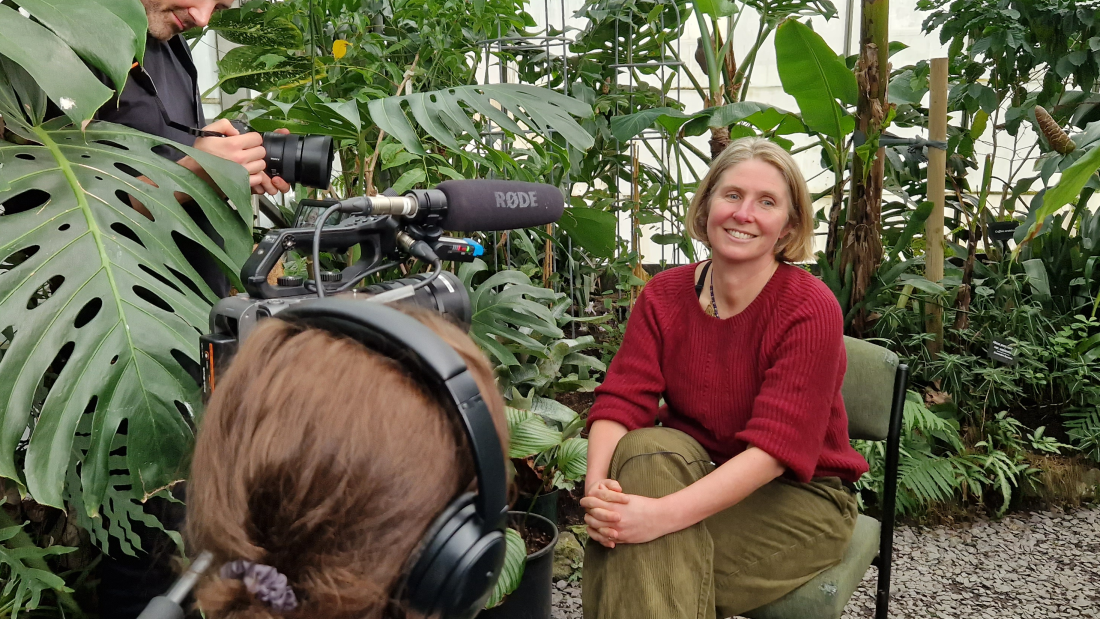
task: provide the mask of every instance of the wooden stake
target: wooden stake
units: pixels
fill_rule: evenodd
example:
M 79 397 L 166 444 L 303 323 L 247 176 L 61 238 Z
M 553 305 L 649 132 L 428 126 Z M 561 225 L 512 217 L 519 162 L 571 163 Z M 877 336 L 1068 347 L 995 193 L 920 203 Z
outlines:
M 944 273 L 944 204 L 946 151 L 931 146 L 928 150 L 927 183 L 927 194 L 934 207 L 926 222 L 925 242 L 926 278 L 934 283 L 942 280 Z M 930 61 L 930 92 L 929 141 L 947 141 L 948 58 L 935 58 Z M 926 331 L 935 335 L 935 340 L 929 343 L 929 350 L 934 354 L 943 350 L 943 309 L 938 304 L 927 308 Z
M 546 225 L 546 230 L 548 237 L 545 243 L 545 251 L 543 269 L 543 277 L 542 284 L 544 288 L 549 288 L 550 277 L 553 271 L 553 264 L 552 260 L 553 256 L 551 239 L 549 237 L 553 232 L 553 224 L 551 223 Z

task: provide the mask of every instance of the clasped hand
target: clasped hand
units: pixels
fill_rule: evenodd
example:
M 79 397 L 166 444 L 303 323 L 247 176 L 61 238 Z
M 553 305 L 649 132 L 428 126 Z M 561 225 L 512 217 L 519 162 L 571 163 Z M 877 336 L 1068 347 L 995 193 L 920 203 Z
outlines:
M 624 493 L 618 481 L 608 479 L 598 483 L 590 489 L 579 504 L 586 510 L 585 521 L 589 537 L 607 548 L 613 548 L 620 543 L 645 543 L 673 532 L 670 514 L 666 513 L 665 504 L 662 500 Z

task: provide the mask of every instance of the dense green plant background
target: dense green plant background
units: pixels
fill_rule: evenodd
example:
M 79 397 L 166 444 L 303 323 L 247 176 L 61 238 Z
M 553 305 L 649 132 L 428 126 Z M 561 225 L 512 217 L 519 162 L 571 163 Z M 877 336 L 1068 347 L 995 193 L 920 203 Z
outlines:
M 817 151 L 825 186 L 818 218 L 828 236 L 811 269 L 833 289 L 849 323 L 865 315 L 868 338 L 897 352 L 913 370 L 905 410 L 898 511 L 913 518 L 1004 512 L 1032 501 L 1077 502 L 1089 494 L 1083 473 L 1100 463 L 1100 222 L 1089 203 L 1100 183 L 1100 96 L 1096 93 L 1099 11 L 1090 3 L 1061 0 L 921 0 L 926 33 L 950 45 L 947 266 L 941 282 L 924 279 L 924 223 L 930 213 L 923 151 L 887 145 L 879 268 L 862 302 L 851 303 L 852 275 L 839 256 L 854 161 L 866 161 L 889 132 L 927 128 L 928 62 L 891 68 L 887 121 L 856 148 L 856 59 L 840 57 L 813 29 L 838 13 L 830 0 L 734 1 L 592 0 L 577 13 L 587 21 L 579 32 L 540 31 L 522 0 L 253 0 L 219 13 L 208 27 L 239 46 L 221 60 L 218 88 L 256 92 L 223 113 L 257 129 L 333 135 L 340 169 L 326 192 L 296 188 L 295 199 L 278 205 L 288 222 L 302 197 L 340 197 L 428 186 L 449 178 L 495 177 L 555 183 L 570 197 L 559 225 L 478 236 L 488 250 L 483 260 L 454 268 L 470 292 L 474 315 L 471 334 L 490 358 L 508 404 L 516 479 L 532 495 L 558 488 L 573 498 L 585 467 L 584 412 L 619 344 L 636 293 L 662 264 L 641 264 L 637 229 L 659 227 L 652 240 L 692 261 L 706 257 L 683 232 L 684 210 L 704 168 L 731 138 L 762 134 L 794 152 Z M 191 436 L 202 407 L 193 378 L 196 332 L 202 331 L 213 295 L 179 252 L 181 241 L 204 246 L 234 279 L 256 233 L 240 168 L 213 166 L 228 202 L 198 179 L 150 152 L 162 140 L 88 120 L 113 93 L 84 68 L 87 63 L 120 87 L 132 58 L 141 58 L 146 24 L 138 0 L 94 0 L 63 16 L 42 0 L 15 1 L 32 19 L 0 4 L 0 436 L 0 473 L 7 492 L 0 529 L 0 578 L 12 583 L 0 597 L 0 612 L 76 613 L 97 551 L 143 552 L 131 523 L 160 526 L 140 505 L 184 477 Z M 774 46 L 779 77 L 796 110 L 748 100 L 758 51 Z M 877 511 L 883 480 L 883 444 L 856 442 L 872 469 L 859 483 L 864 510 Z M 223 236 L 224 250 L 178 206 L 173 190 L 189 194 Z M 930 354 L 924 315 L 934 305 L 944 309 L 944 350 Z M 689 114 L 674 89 L 673 64 L 705 105 Z M 482 84 L 485 63 L 505 63 L 520 84 Z M 1002 365 L 987 354 L 994 337 L 1014 346 L 1016 363 Z M 990 223 L 1019 222 L 1012 241 L 991 240 Z M 1068 138 L 1041 129 L 1035 108 L 1042 105 Z M 560 55 L 531 40 L 542 36 L 568 36 Z M 49 57 L 28 53 L 43 39 L 59 52 Z M 753 41 L 747 56 L 736 58 L 734 36 Z M 289 273 L 306 269 L 307 259 L 295 255 L 284 265 Z M 323 254 L 326 269 L 357 258 Z M 1009 160 L 1008 175 L 993 174 L 993 158 Z M 705 35 L 696 42 L 683 34 L 691 22 Z M 630 50 L 629 80 L 615 65 Z M 135 198 L 149 208 L 151 220 L 129 207 Z M 708 136 L 710 153 L 684 138 Z M 514 578 L 523 565 L 513 540 Z

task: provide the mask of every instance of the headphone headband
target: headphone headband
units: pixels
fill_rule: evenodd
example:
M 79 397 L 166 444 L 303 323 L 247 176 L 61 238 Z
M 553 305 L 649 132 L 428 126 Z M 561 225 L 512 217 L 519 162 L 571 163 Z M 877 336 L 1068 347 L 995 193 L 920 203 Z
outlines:
M 465 363 L 454 349 L 423 324 L 410 316 L 382 304 L 336 298 L 325 298 L 301 302 L 275 316 L 281 319 L 356 339 L 371 349 L 400 362 L 410 369 L 424 371 L 428 375 L 417 377 L 448 393 L 447 401 L 460 418 L 471 449 L 478 490 L 473 504 L 483 523 L 485 532 L 503 529 L 508 509 L 503 451 L 495 425 L 477 386 Z

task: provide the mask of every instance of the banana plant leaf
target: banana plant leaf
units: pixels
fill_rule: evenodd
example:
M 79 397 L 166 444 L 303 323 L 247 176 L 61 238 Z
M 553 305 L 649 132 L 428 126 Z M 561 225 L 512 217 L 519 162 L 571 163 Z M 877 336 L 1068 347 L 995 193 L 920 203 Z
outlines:
M 1040 231 L 1046 219 L 1080 195 L 1085 186 L 1100 168 L 1100 147 L 1093 147 L 1066 169 L 1062 171 L 1062 175 L 1057 184 L 1045 192 L 1041 205 L 1033 214 L 1029 214 L 1028 218 L 1032 223 L 1026 234 L 1013 253 L 1013 257 L 1018 255 L 1022 245 L 1033 239 Z
M 563 230 L 581 247 L 587 251 L 599 257 L 612 259 L 617 243 L 615 232 L 617 221 L 615 213 L 582 206 L 572 206 L 565 209 L 557 225 Z
M 251 250 L 251 210 L 244 168 L 180 144 L 173 144 L 198 161 L 238 208 L 231 208 L 210 186 L 181 166 L 154 153 L 151 148 L 172 143 L 119 125 L 95 122 L 82 131 L 60 118 L 29 128 L 33 143 L 0 142 L 0 331 L 10 327 L 15 333 L 0 362 L 0 475 L 24 485 L 39 503 L 61 508 L 77 426 L 85 415 L 92 416 L 90 443 L 80 472 L 85 512 L 95 515 L 103 502 L 111 477 L 110 455 L 121 425 L 126 422 L 126 461 L 134 491 L 144 498 L 182 479 L 193 438 L 193 417 L 201 406 L 198 386 L 187 369 L 197 370 L 197 339 L 206 330 L 209 306 L 216 297 L 178 248 L 182 238 L 205 249 L 239 288 L 238 271 Z M 221 239 L 224 249 L 181 207 L 176 191 L 190 197 Z M 33 414 L 37 391 L 45 373 L 58 373 L 37 414 Z M 20 467 L 16 454 L 29 432 L 24 461 Z M 149 212 L 146 217 L 133 206 L 135 199 Z M 4 110 L 6 118 L 15 118 L 15 111 Z M 0 87 L 0 110 L 6 97 Z
M 838 141 L 855 130 L 855 120 L 841 105 L 856 105 L 857 87 L 854 74 L 820 36 L 807 26 L 793 19 L 788 19 L 779 26 L 775 35 L 775 49 L 778 72 L 785 92 L 793 96 L 797 102 L 804 122 L 812 130 L 830 137 Z

